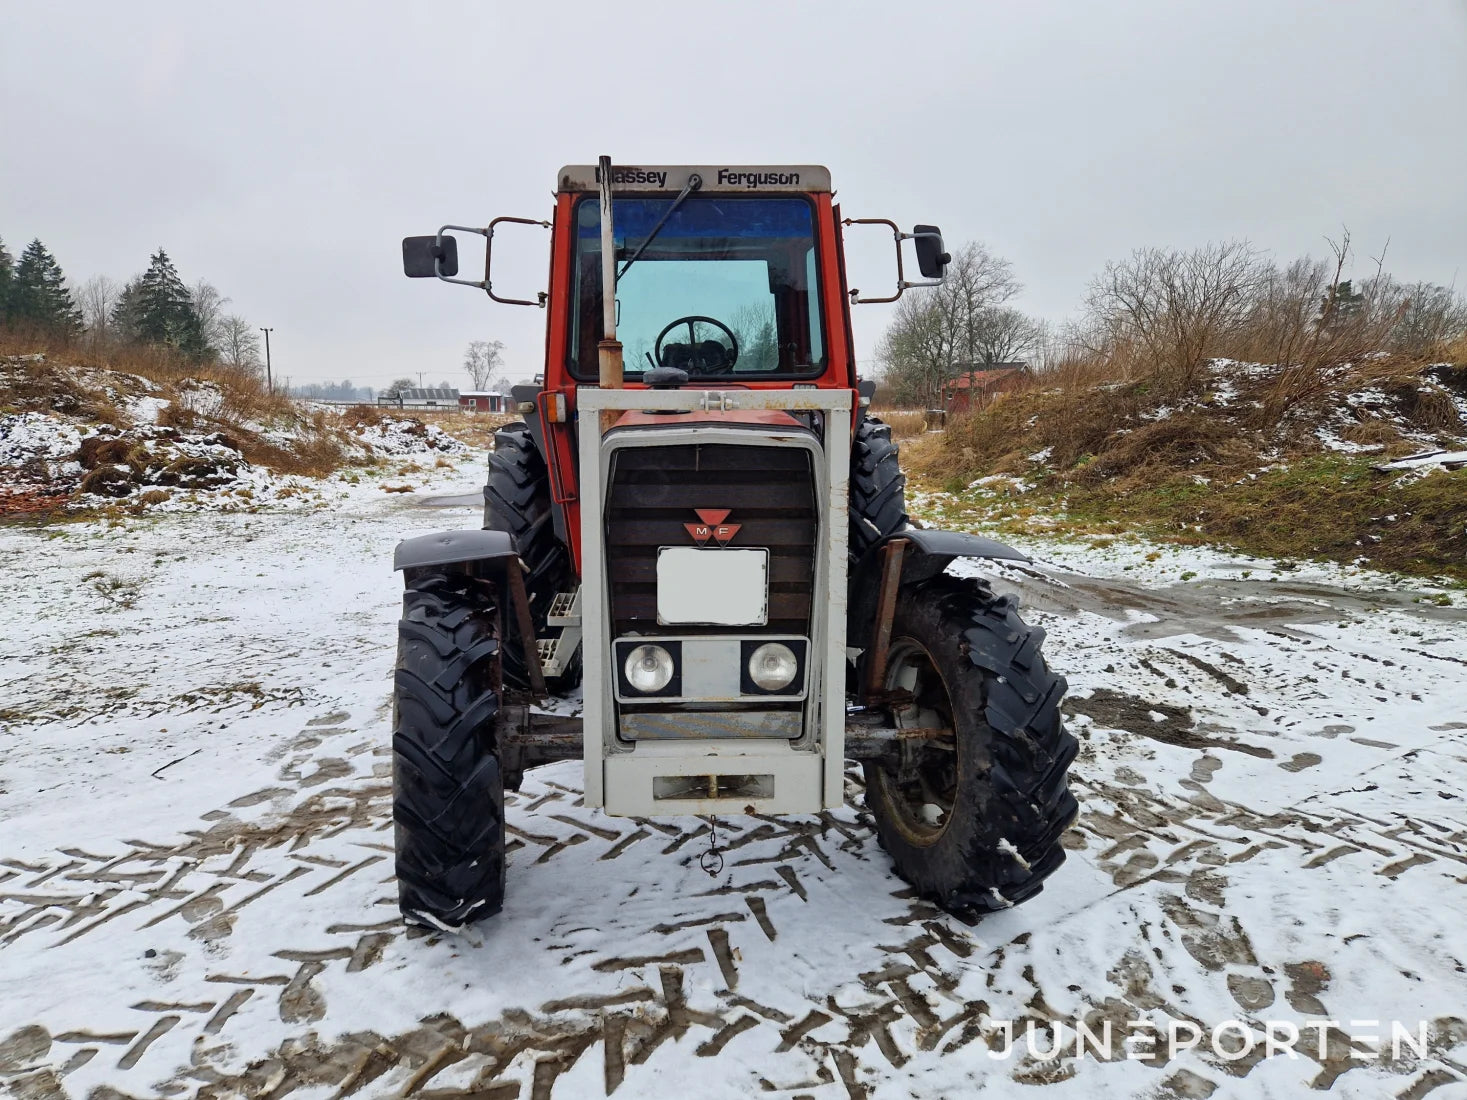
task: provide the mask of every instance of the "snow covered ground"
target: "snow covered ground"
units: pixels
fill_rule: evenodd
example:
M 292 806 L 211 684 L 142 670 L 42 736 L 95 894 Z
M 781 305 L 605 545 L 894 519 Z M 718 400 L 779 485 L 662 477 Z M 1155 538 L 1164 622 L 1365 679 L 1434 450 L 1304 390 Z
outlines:
M 0 645 L 0 1083 L 19 1097 L 655 1097 L 1297 1097 L 1319 1088 L 1341 1097 L 1467 1098 L 1467 598 L 1351 569 L 1294 568 L 1203 551 L 1033 543 L 1036 567 L 1005 568 L 996 583 L 1018 589 L 1072 688 L 1066 710 L 1083 746 L 1072 776 L 1082 815 L 1066 841 L 1070 857 L 1037 900 L 969 927 L 910 897 L 877 846 L 851 770 L 851 806 L 816 818 L 720 820 L 726 867 L 716 880 L 699 870 L 704 822 L 613 820 L 580 806 L 577 764 L 535 770 L 510 802 L 509 900 L 503 914 L 464 937 L 407 933 L 396 916 L 389 800 L 389 690 L 399 586 L 389 567 L 392 544 L 411 532 L 477 524 L 481 458 L 431 472 L 416 493 L 384 493 L 377 477 L 325 486 L 320 510 L 159 514 L 127 522 L 4 530 L 6 602 Z M 1109 1020 L 1117 1046 L 1074 1058 L 1076 1023 L 1101 1036 Z M 1005 1021 L 1018 1033 L 1018 1049 L 1005 1054 Z M 1392 1050 L 1393 1020 L 1412 1036 Z M 1059 1027 L 1063 1056 L 1045 1056 Z

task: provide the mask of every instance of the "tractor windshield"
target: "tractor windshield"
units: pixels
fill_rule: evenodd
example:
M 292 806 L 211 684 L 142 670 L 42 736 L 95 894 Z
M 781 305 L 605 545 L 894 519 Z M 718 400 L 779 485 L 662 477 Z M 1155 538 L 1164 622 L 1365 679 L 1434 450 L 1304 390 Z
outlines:
M 809 377 L 822 373 L 825 362 L 811 203 L 802 198 L 692 196 L 675 210 L 648 245 L 648 239 L 673 204 L 673 198 L 619 198 L 614 200 L 615 241 L 619 268 L 647 245 L 617 285 L 618 337 L 623 344 L 625 372 L 632 379 L 655 365 L 682 366 L 691 376 L 757 379 Z M 597 345 L 602 336 L 602 308 L 600 211 L 598 199 L 589 196 L 577 203 L 574 303 L 569 364 L 574 375 L 587 380 L 597 377 Z

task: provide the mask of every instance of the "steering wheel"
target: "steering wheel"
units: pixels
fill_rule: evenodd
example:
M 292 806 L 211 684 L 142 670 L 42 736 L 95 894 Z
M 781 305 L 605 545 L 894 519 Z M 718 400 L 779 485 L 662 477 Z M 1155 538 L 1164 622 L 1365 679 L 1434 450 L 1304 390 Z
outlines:
M 675 319 L 660 332 L 654 345 L 654 358 L 659 366 L 670 366 L 705 374 L 718 373 L 732 369 L 739 356 L 738 342 L 732 330 L 725 324 L 713 318 L 699 315 L 690 315 Z M 699 323 L 710 325 L 721 331 L 729 339 L 727 348 L 715 340 L 698 341 L 696 327 Z M 668 356 L 664 357 L 664 343 L 673 329 L 686 325 L 689 341 L 685 344 L 672 344 L 668 346 Z

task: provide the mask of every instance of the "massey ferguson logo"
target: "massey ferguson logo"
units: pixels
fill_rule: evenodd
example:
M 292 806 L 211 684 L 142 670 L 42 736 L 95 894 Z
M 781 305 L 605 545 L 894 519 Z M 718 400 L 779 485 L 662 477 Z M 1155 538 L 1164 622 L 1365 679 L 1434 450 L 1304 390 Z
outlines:
M 705 545 L 711 540 L 722 546 L 727 544 L 741 528 L 741 524 L 729 524 L 724 522 L 732 511 L 728 509 L 695 509 L 701 523 L 685 523 L 685 528 L 698 545 Z

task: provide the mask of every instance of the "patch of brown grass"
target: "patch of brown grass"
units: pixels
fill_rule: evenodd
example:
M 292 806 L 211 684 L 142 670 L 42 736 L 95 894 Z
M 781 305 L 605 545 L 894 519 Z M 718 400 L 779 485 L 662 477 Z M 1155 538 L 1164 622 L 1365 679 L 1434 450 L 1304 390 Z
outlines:
M 262 466 L 280 474 L 294 474 L 316 478 L 328 477 L 349 463 L 344 440 L 338 431 L 318 429 L 309 431 L 297 430 L 289 447 L 283 447 L 252 432 L 241 432 L 236 443 L 242 455 L 253 465 Z
M 1214 477 L 1243 472 L 1258 463 L 1257 449 L 1240 438 L 1235 426 L 1220 417 L 1180 412 L 1108 439 L 1094 459 L 1077 469 L 1072 480 L 1089 486 L 1109 483 L 1112 492 L 1123 493 L 1155 484 L 1158 479 L 1180 472 L 1196 471 L 1196 475 Z
M 926 430 L 926 414 L 921 410 L 891 408 L 879 409 L 873 407 L 869 414 L 891 426 L 893 440 L 901 440 L 919 436 Z
M 422 418 L 429 423 L 470 446 L 488 450 L 493 448 L 495 431 L 506 424 L 522 420 L 518 414 L 506 414 L 452 412 L 448 413 L 435 413 Z M 401 411 L 396 415 L 418 416 L 420 410 Z M 387 414 L 392 415 L 390 408 Z
M 1398 443 L 1402 438 L 1397 428 L 1387 420 L 1376 418 L 1371 418 L 1344 428 L 1340 433 L 1340 437 L 1346 441 L 1365 446 L 1383 446 Z
M 1380 387 L 1394 399 L 1401 413 L 1413 427 L 1436 432 L 1460 432 L 1464 426 L 1457 408 L 1449 395 L 1437 386 L 1424 384 L 1420 376 L 1406 378 L 1394 378 Z
M 1027 466 L 1025 455 L 1049 448 L 1048 467 L 1064 471 L 1103 452 L 1117 433 L 1135 424 L 1141 412 L 1152 406 L 1147 383 L 1111 384 L 1092 388 L 1032 387 L 998 395 L 988 407 L 973 414 L 951 418 L 944 434 L 923 437 L 904 450 L 904 460 L 918 472 L 940 479 L 966 479 L 997 472 L 1017 472 Z
M 385 417 L 377 406 L 368 404 L 357 404 L 348 407 L 342 412 L 343 422 L 363 426 L 374 426 L 380 424 Z
M 0 354 L 17 357 L 0 363 L 0 411 L 54 412 L 86 419 L 100 424 L 121 425 L 126 422 L 126 417 L 105 393 L 80 384 L 71 373 L 44 359 L 29 358 L 31 351 L 9 351 L 0 341 Z

